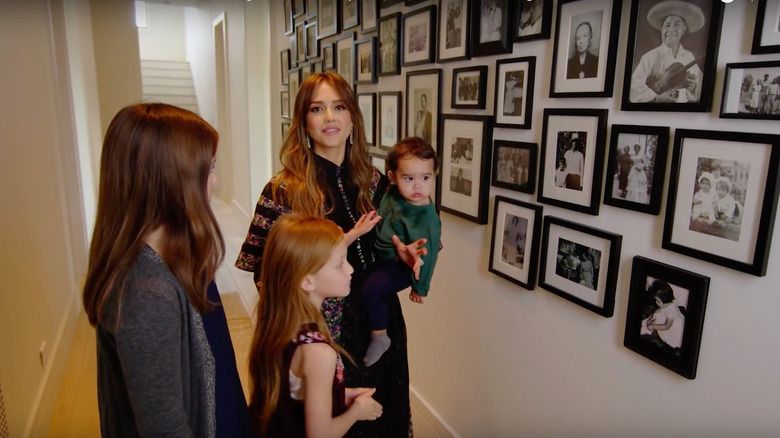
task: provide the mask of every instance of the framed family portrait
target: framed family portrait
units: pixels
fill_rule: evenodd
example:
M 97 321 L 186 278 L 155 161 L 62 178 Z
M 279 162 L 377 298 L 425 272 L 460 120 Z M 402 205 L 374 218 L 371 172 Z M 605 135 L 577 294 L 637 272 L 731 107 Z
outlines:
M 617 278 L 623 236 L 552 216 L 545 216 L 543 227 L 539 274 L 539 286 L 602 316 L 607 318 L 613 316 Z
M 461 109 L 485 109 L 486 103 L 486 97 L 487 75 L 488 68 L 486 65 L 480 66 L 453 68 L 452 79 L 451 107 Z
M 549 204 L 593 215 L 598 215 L 602 182 L 606 137 L 607 109 L 548 109 L 544 110 L 542 142 L 540 157 L 538 201 Z
M 411 66 L 423 64 L 433 63 L 435 59 L 436 23 L 436 6 L 430 5 L 405 14 L 403 16 L 402 66 Z
M 377 22 L 379 14 L 378 4 L 378 0 L 360 0 L 361 33 L 363 34 L 375 31 L 377 28 Z
M 662 244 L 663 248 L 716 264 L 757 276 L 765 276 L 778 201 L 778 165 L 780 161 L 780 135 L 739 132 L 729 132 L 676 129 Z
M 324 71 L 331 70 L 335 70 L 335 66 L 334 47 L 333 43 L 322 44 L 322 67 Z
M 290 49 L 283 49 L 280 53 L 281 75 L 281 85 L 288 85 L 288 73 L 291 66 L 290 63 Z
M 689 379 L 695 379 L 702 336 L 704 319 L 710 281 L 708 277 L 636 255 L 633 259 L 624 340 L 624 346 L 637 353 Z
M 342 31 L 357 26 L 359 23 L 359 5 L 358 7 L 359 0 L 341 0 L 342 26 Z
M 470 55 L 469 50 L 469 14 L 470 0 L 441 0 L 439 8 L 439 18 L 438 63 L 445 62 L 468 59 Z
M 401 133 L 402 112 L 401 101 L 401 92 L 387 92 L 379 91 L 378 125 L 380 128 L 379 140 L 378 144 L 379 148 L 389 150 L 400 141 Z
M 349 32 L 339 35 L 335 41 L 336 70 L 345 80 L 349 84 L 350 88 L 354 90 L 355 81 L 354 64 L 354 42 L 355 32 Z
M 494 202 L 494 211 L 490 254 L 488 271 L 524 288 L 530 290 L 535 288 L 542 220 L 542 206 L 528 203 L 497 195 Z
M 371 36 L 354 41 L 356 82 L 358 84 L 371 84 L 377 82 L 376 67 L 376 37 Z
M 305 24 L 306 51 L 306 59 L 316 58 L 320 56 L 319 43 L 317 39 L 317 21 L 311 23 Z
M 437 196 L 441 210 L 474 222 L 478 224 L 487 224 L 490 163 L 492 136 L 492 116 L 461 115 L 447 114 L 442 116 L 442 130 L 441 147 L 436 149 L 443 164 L 438 179 L 439 192 Z
M 612 124 L 611 129 L 611 138 L 608 156 L 604 195 L 604 204 L 654 215 L 659 214 L 663 190 L 669 141 L 669 127 L 652 126 L 624 125 Z
M 338 21 L 338 0 L 318 0 L 318 10 L 317 14 L 318 18 L 318 39 L 320 39 L 337 34 L 339 32 Z
M 510 24 L 510 0 L 474 0 L 471 4 L 471 21 L 470 28 L 471 56 L 484 56 L 511 53 L 512 49 L 512 44 Z
M 655 0 L 632 0 L 622 102 L 622 110 L 653 111 L 710 112 L 717 65 L 717 51 L 719 46 L 723 8 L 722 1 L 699 0 L 671 1 Z M 664 53 L 677 53 L 675 62 L 670 64 L 665 60 Z M 671 29 L 670 37 L 663 38 L 664 29 Z
M 622 8 L 622 0 L 560 0 L 558 3 L 550 91 L 550 97 L 609 97 L 613 95 L 614 69 Z
M 720 118 L 731 118 L 780 120 L 780 61 L 765 61 L 763 62 L 731 63 L 726 65 L 726 70 L 720 112 Z
M 406 72 L 406 137 L 413 136 L 422 138 L 436 150 L 438 138 L 439 117 L 441 113 L 441 83 L 442 69 L 429 69 L 427 70 Z
M 553 6 L 553 2 L 542 0 L 526 0 L 515 2 L 514 15 L 514 25 L 512 38 L 514 42 L 522 42 L 540 39 L 550 39 Z
M 532 121 L 535 67 L 536 57 L 520 57 L 522 58 L 500 59 L 496 61 L 496 95 L 494 101 L 495 126 L 504 127 L 530 129 Z
M 493 146 L 492 178 L 491 185 L 525 193 L 533 194 L 536 183 L 537 151 L 537 144 L 533 143 L 499 140 L 495 140 Z
M 374 146 L 376 143 L 375 137 L 376 115 L 376 93 L 371 92 L 369 93 L 356 93 L 357 102 L 363 117 L 364 128 L 366 140 L 369 146 Z
M 753 54 L 776 53 L 780 53 L 780 1 L 776 0 L 766 0 L 758 2 L 757 13 L 751 52 Z
M 400 59 L 401 25 L 401 14 L 397 12 L 383 17 L 379 21 L 379 51 L 380 53 L 379 60 L 378 76 L 387 76 L 400 74 Z

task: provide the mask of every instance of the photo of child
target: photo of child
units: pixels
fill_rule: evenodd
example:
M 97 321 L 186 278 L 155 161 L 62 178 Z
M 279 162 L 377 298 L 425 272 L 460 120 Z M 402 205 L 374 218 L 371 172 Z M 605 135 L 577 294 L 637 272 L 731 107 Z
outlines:
M 734 241 L 739 241 L 745 201 L 745 197 L 750 171 L 750 163 L 704 157 L 699 157 L 697 164 L 697 177 L 695 183 L 691 206 L 690 230 Z
M 645 304 L 643 308 L 640 332 L 643 339 L 679 356 L 683 340 L 685 324 L 685 316 L 688 303 L 689 290 L 671 285 L 665 281 L 648 276 L 646 294 L 644 298 Z

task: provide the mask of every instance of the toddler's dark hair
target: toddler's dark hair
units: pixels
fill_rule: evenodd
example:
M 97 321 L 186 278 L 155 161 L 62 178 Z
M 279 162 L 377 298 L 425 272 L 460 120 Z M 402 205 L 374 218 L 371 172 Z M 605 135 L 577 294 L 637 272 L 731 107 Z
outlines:
M 670 303 L 674 301 L 675 297 L 672 289 L 670 285 L 664 281 L 660 280 L 654 280 L 648 289 L 648 293 L 649 292 L 660 299 L 664 303 Z
M 385 160 L 385 171 L 397 171 L 398 165 L 398 161 L 408 154 L 424 160 L 433 159 L 433 164 L 434 172 L 438 173 L 439 165 L 439 161 L 435 151 L 426 141 L 418 137 L 407 137 L 395 145 L 388 154 Z

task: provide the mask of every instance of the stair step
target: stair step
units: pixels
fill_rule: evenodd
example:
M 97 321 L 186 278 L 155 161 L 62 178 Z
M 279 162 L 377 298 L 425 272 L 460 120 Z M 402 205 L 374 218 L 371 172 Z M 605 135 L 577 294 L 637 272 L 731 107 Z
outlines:
M 142 67 L 141 72 L 142 76 L 157 77 L 187 78 L 192 78 L 191 74 L 189 70 L 176 70 L 153 68 L 146 68 Z
M 148 94 L 144 93 L 143 96 L 144 100 L 167 103 L 174 105 L 197 105 L 197 98 L 194 96 L 179 96 L 175 95 L 155 94 Z
M 141 64 L 142 68 L 157 68 L 179 70 L 190 70 L 190 64 L 186 61 L 176 61 L 154 60 L 141 60 Z
M 174 95 L 181 96 L 185 96 L 189 95 L 194 96 L 195 92 L 192 86 L 164 86 L 150 85 L 145 82 L 143 84 L 143 93 L 146 94 Z
M 172 78 L 168 77 L 148 76 L 144 76 L 142 81 L 144 85 L 161 86 L 184 87 L 193 87 L 193 82 L 191 78 Z

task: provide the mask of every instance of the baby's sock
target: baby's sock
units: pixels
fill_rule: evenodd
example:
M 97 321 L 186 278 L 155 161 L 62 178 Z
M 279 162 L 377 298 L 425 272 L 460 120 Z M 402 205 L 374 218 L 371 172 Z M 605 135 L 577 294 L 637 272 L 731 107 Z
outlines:
M 370 366 L 377 362 L 381 357 L 389 348 L 391 344 L 391 341 L 386 332 L 379 334 L 373 334 L 369 343 L 364 361 L 365 366 Z

